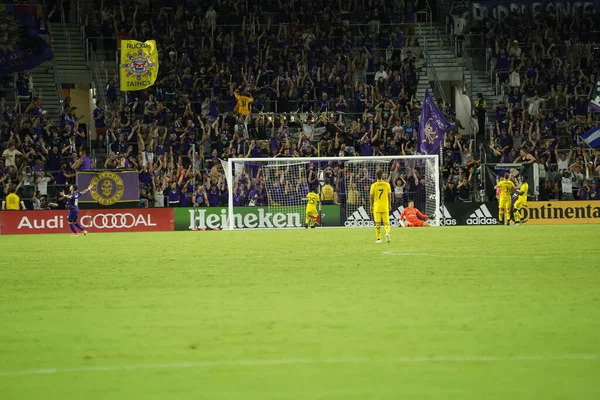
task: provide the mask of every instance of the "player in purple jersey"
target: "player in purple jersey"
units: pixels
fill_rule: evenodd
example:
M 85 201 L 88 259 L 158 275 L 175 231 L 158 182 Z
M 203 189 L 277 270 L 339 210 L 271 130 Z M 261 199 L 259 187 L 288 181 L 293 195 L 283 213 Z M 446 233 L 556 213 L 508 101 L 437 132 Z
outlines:
M 59 194 L 67 199 L 66 207 L 68 211 L 68 215 L 67 218 L 70 230 L 73 232 L 73 236 L 78 236 L 76 228 L 82 231 L 83 235 L 86 236 L 88 232 L 84 229 L 78 221 L 79 210 L 78 203 L 79 198 L 84 194 L 91 190 L 92 185 L 79 193 L 77 185 L 70 185 L 70 194 L 65 194 L 63 191 Z

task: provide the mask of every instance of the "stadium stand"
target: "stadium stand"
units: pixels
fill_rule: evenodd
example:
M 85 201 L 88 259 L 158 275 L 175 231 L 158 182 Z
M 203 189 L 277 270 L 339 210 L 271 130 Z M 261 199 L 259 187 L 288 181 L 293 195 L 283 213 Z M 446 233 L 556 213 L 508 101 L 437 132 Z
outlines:
M 540 166 L 540 199 L 563 198 L 596 199 L 600 155 L 581 142 L 578 135 L 598 124 L 587 106 L 589 92 L 597 77 L 600 58 L 597 12 L 566 17 L 513 11 L 503 20 L 473 18 L 468 2 L 352 1 L 342 6 L 336 1 L 260 1 L 250 4 L 239 1 L 152 1 L 82 0 L 45 3 L 46 12 L 38 17 L 38 25 L 55 49 L 56 61 L 1 80 L 0 198 L 15 184 L 28 207 L 45 207 L 57 201 L 59 191 L 74 180 L 76 170 L 99 168 L 140 170 L 141 206 L 164 207 L 169 189 L 175 184 L 183 206 L 190 205 L 198 187 L 223 189 L 224 180 L 219 159 L 242 156 L 257 157 L 415 154 L 422 93 L 432 83 L 440 107 L 455 124 L 444 145 L 442 176 L 445 202 L 480 200 L 482 185 L 480 165 L 489 162 L 534 162 Z M 157 84 L 146 91 L 119 92 L 117 54 L 122 39 L 158 40 L 160 70 Z M 434 72 L 442 66 L 430 43 L 452 55 L 448 65 L 460 68 L 470 100 L 467 118 L 457 118 L 456 102 L 441 85 Z M 96 95 L 87 124 L 80 124 L 77 106 L 63 92 L 57 70 L 88 73 Z M 413 171 L 401 170 L 389 178 L 396 193 L 405 201 L 416 196 L 419 179 Z M 248 114 L 238 112 L 236 94 L 253 98 Z M 54 80 L 44 87 L 46 74 Z M 511 23 L 526 27 L 510 30 Z

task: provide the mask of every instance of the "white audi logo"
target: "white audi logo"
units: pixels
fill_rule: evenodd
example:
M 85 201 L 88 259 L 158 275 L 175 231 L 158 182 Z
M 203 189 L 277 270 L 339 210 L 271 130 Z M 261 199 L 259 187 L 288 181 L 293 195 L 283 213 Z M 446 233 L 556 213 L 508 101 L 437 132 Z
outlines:
M 132 213 L 126 213 L 122 214 L 118 213 L 116 214 L 97 214 L 93 216 L 83 216 L 81 219 L 82 224 L 86 227 L 91 227 L 99 229 L 128 228 L 136 226 L 137 219 Z

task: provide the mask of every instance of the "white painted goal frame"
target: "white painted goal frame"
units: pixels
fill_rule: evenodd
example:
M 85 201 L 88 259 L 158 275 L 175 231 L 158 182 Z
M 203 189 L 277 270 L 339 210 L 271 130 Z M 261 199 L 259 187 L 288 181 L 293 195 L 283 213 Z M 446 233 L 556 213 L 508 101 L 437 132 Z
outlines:
M 423 164 L 424 172 L 420 179 L 425 178 L 427 210 L 419 210 L 429 215 L 431 225 L 439 226 L 441 216 L 440 171 L 439 155 L 410 155 L 408 156 L 383 156 L 361 157 L 299 157 L 285 158 L 281 157 L 273 158 L 231 158 L 221 164 L 224 168 L 228 186 L 228 199 L 227 220 L 223 227 L 225 229 L 242 229 L 235 226 L 234 207 L 234 197 L 236 165 L 242 164 L 238 167 L 244 169 L 248 165 L 296 165 L 304 163 L 317 163 L 320 172 L 322 163 L 336 162 L 351 163 L 358 163 L 371 164 L 379 162 L 383 166 L 387 161 L 388 165 L 396 161 L 402 162 L 416 166 L 420 160 Z M 343 221 L 339 227 L 349 226 L 348 219 L 344 225 Z M 364 217 L 364 210 L 359 211 Z M 352 218 L 346 214 L 347 219 Z

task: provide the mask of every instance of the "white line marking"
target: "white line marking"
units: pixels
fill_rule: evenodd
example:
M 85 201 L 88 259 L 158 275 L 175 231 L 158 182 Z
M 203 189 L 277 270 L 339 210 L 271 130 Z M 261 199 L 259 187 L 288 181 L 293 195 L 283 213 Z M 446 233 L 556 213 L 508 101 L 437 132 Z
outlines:
M 110 365 L 102 366 L 87 366 L 68 368 L 56 368 L 4 371 L 0 371 L 0 376 L 37 375 L 43 375 L 76 372 L 117 371 L 159 369 L 209 368 L 211 367 L 285 365 L 316 364 L 357 364 L 380 363 L 438 363 L 442 362 L 454 363 L 519 361 L 552 361 L 575 360 L 600 360 L 600 355 L 594 354 L 563 354 L 561 355 L 526 355 L 504 356 L 424 356 L 389 358 L 351 358 L 329 359 L 310 359 L 304 358 L 282 359 L 214 361 L 186 362 L 158 364 Z
M 400 256 L 431 257 L 461 258 L 482 258 L 481 254 L 469 254 L 461 253 L 463 254 L 441 253 L 428 253 L 426 250 L 422 253 L 414 253 L 404 252 L 400 250 L 388 250 L 381 253 L 385 255 Z M 564 253 L 551 253 L 543 255 L 527 255 L 527 259 L 544 259 L 553 258 L 560 255 L 564 255 Z M 578 253 L 578 257 L 583 258 L 597 258 L 598 254 L 597 252 L 595 253 Z M 512 259 L 523 259 L 523 255 L 502 255 L 503 259 L 509 258 Z

